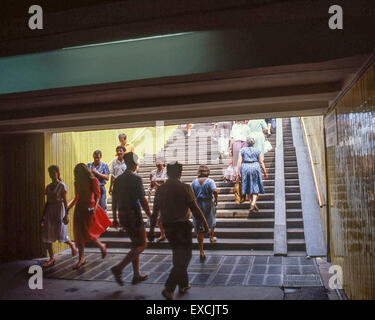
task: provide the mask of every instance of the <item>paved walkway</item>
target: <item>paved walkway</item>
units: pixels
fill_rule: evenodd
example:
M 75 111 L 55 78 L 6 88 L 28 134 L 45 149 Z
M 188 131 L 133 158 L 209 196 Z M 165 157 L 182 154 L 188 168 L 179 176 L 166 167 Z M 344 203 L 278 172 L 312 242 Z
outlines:
M 199 256 L 194 255 L 189 268 L 189 273 L 192 289 L 185 295 L 176 294 L 175 298 L 179 300 L 257 300 L 270 299 L 274 300 L 297 299 L 336 299 L 325 289 L 316 259 L 306 259 L 302 257 L 235 256 L 209 256 L 205 263 L 199 263 Z M 131 285 L 131 266 L 124 271 L 125 286 L 121 287 L 117 285 L 108 269 L 122 258 L 123 254 L 109 253 L 105 260 L 100 259 L 100 253 L 92 252 L 87 254 L 87 263 L 83 269 L 73 271 L 71 267 L 77 261 L 65 253 L 59 255 L 55 266 L 44 274 L 43 290 L 31 290 L 28 286 L 29 277 L 28 270 L 31 265 L 42 264 L 42 260 L 34 260 L 20 261 L 0 265 L 0 299 L 95 299 L 158 300 L 163 299 L 160 293 L 171 266 L 171 256 L 167 254 L 156 255 L 152 253 L 143 254 L 141 262 L 142 271 L 149 274 L 149 280 L 137 285 Z
M 199 286 L 265 286 L 290 287 L 323 286 L 323 285 L 315 259 L 307 259 L 303 257 L 246 256 L 221 256 L 208 254 L 205 262 L 200 262 L 199 255 L 193 255 L 188 270 L 191 284 Z M 99 253 L 87 253 L 86 258 L 86 263 L 80 270 L 72 270 L 72 266 L 77 259 L 65 254 L 59 258 L 54 266 L 44 272 L 44 276 L 48 278 L 75 280 L 92 280 L 115 281 L 110 271 L 111 267 L 119 263 L 125 254 L 108 254 L 104 261 Z M 144 283 L 164 284 L 172 267 L 172 256 L 168 254 L 160 254 L 146 253 L 141 255 L 140 261 L 141 265 L 141 272 L 149 275 L 149 279 Z M 123 273 L 123 279 L 125 283 L 130 283 L 132 279 L 132 266 L 128 264 Z

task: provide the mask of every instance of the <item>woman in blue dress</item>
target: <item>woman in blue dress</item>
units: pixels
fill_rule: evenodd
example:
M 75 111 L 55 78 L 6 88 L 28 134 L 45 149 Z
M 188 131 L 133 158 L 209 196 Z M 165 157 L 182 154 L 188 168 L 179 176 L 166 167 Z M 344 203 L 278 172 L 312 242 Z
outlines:
M 238 176 L 242 179 L 242 194 L 247 194 L 250 203 L 249 216 L 254 210 L 259 211 L 259 209 L 256 203 L 259 194 L 264 194 L 264 189 L 262 179 L 261 168 L 264 174 L 264 178 L 267 179 L 267 172 L 263 160 L 262 152 L 258 149 L 254 147 L 256 142 L 253 137 L 249 136 L 247 139 L 248 146 L 241 149 L 237 166 L 237 172 Z
M 210 172 L 209 168 L 205 165 L 200 165 L 198 171 L 198 177 L 191 184 L 191 186 L 196 198 L 197 204 L 202 211 L 204 215 L 210 230 L 210 242 L 213 243 L 217 240 L 214 236 L 214 231 L 216 223 L 216 209 L 218 197 L 218 192 L 215 183 L 212 179 L 208 178 Z M 203 261 L 206 259 L 203 248 L 204 235 L 203 226 L 193 217 L 193 222 L 195 231 L 197 235 L 197 239 L 200 251 L 200 260 Z

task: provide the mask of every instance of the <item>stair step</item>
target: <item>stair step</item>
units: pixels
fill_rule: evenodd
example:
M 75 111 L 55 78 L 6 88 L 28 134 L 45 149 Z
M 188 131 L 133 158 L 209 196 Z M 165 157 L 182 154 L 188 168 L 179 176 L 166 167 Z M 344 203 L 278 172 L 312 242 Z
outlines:
M 304 239 L 288 239 L 287 242 L 287 246 L 288 252 L 291 251 L 306 251 L 306 245 Z
M 219 192 L 218 202 L 224 201 L 228 201 L 232 202 L 236 200 L 234 196 L 233 191 L 230 193 L 221 193 Z M 266 194 L 259 195 L 259 200 L 264 201 L 274 201 L 274 193 L 264 193 Z M 291 201 L 293 200 L 300 201 L 300 193 L 286 193 L 286 200 L 290 200 Z M 147 200 L 152 203 L 154 200 L 154 192 L 149 199 L 147 196 Z M 108 209 L 110 204 L 111 204 L 111 200 L 109 198 L 107 201 L 107 205 Z
M 209 177 L 213 179 L 223 177 L 226 167 L 223 167 L 219 169 L 210 169 L 210 175 Z M 197 177 L 197 171 L 198 167 L 194 170 L 183 170 L 183 174 L 182 172 L 183 177 Z M 149 179 L 149 178 L 151 171 L 150 172 L 146 171 L 143 171 L 138 173 L 140 177 Z M 286 168 L 285 172 L 290 173 L 292 173 L 297 172 L 298 168 L 296 167 L 290 167 Z M 266 171 L 270 174 L 275 174 L 275 167 L 273 166 L 274 167 L 268 167 Z
M 290 239 L 304 239 L 304 229 L 302 228 L 289 228 L 288 226 L 287 231 L 287 238 Z
M 247 218 L 249 213 L 249 204 L 246 209 L 239 208 L 231 209 L 218 209 L 216 213 L 216 218 Z M 255 220 L 269 218 L 274 218 L 274 209 L 268 209 L 263 209 L 259 211 L 261 212 L 256 212 L 252 213 L 250 220 Z M 302 217 L 302 213 L 301 209 L 287 209 L 286 211 L 287 219 L 300 218 Z M 108 210 L 108 216 L 112 219 L 112 212 Z M 147 218 L 146 214 L 143 213 L 143 218 Z
M 234 187 L 232 186 L 234 185 L 229 182 L 219 181 L 215 181 L 215 183 L 218 188 L 223 187 Z M 268 180 L 263 180 L 263 185 L 266 187 L 273 187 L 275 183 L 275 180 L 271 180 L 267 179 Z M 298 182 L 298 180 L 291 180 L 291 182 L 289 182 L 289 185 L 291 185 L 295 186 L 297 181 L 297 185 L 299 185 Z M 143 184 L 145 189 L 149 187 L 149 182 Z M 188 182 L 192 182 L 188 180 L 189 181 L 185 181 L 185 183 Z
M 249 209 L 249 202 L 247 201 L 241 204 L 237 204 L 233 201 L 219 201 L 217 207 L 217 209 L 229 209 L 233 208 L 234 209 Z M 270 209 L 274 208 L 274 202 L 272 201 L 264 201 L 260 200 L 256 202 L 260 210 L 265 209 Z M 287 201 L 287 208 L 295 208 L 296 204 L 292 201 Z M 153 206 L 153 203 L 149 203 L 150 210 Z
M 285 179 L 285 186 L 299 186 L 299 179 Z
M 303 218 L 287 218 L 287 228 L 303 228 Z
M 220 199 L 226 199 L 221 197 L 224 196 L 228 196 L 232 195 L 233 197 L 234 189 L 233 191 L 233 186 L 228 186 L 231 184 L 227 184 L 227 186 L 226 186 L 218 187 L 217 188 L 219 195 Z M 265 189 L 265 193 L 264 195 L 260 195 L 260 197 L 263 197 L 274 193 L 274 186 L 265 186 L 264 189 Z M 290 187 L 289 192 L 292 193 L 296 191 L 299 193 L 299 186 L 293 187 L 294 186 Z M 108 204 L 112 203 L 112 199 L 110 195 L 107 198 L 107 204 Z M 144 184 L 145 189 L 149 188 L 149 184 Z M 154 196 L 154 190 L 152 193 L 151 199 L 153 200 Z
M 295 208 L 291 209 L 287 208 L 286 213 L 287 220 L 289 219 L 298 218 L 302 218 L 302 210 L 298 208 Z
M 218 239 L 218 242 L 211 244 L 208 239 L 205 239 L 204 244 L 205 250 L 267 250 L 273 250 L 273 245 L 274 239 L 231 239 Z M 111 248 L 131 248 L 131 243 L 128 238 L 108 237 L 101 237 L 100 240 L 101 241 Z M 156 242 L 146 244 L 148 249 L 155 249 L 170 248 L 168 241 L 156 243 Z M 193 238 L 193 249 L 199 249 L 198 244 L 196 238 Z M 91 247 L 96 246 L 92 243 L 90 243 L 86 246 Z
M 265 218 L 261 217 L 257 219 L 251 218 L 253 219 L 237 218 L 217 218 L 216 221 L 216 227 L 219 228 L 233 228 L 237 230 L 236 228 L 273 228 L 274 226 L 274 219 L 272 218 Z M 143 220 L 146 224 L 149 221 L 146 219 Z
M 273 232 L 273 228 L 245 228 L 215 228 L 215 236 L 221 239 L 272 239 L 274 236 Z M 109 228 L 102 236 L 104 238 L 111 238 L 128 237 L 127 232 L 122 232 L 118 230 L 113 228 Z M 158 237 L 161 235 L 159 229 L 155 229 L 155 236 Z M 196 233 L 193 231 L 193 237 L 196 237 Z M 146 228 L 147 233 L 149 230 L 149 228 Z

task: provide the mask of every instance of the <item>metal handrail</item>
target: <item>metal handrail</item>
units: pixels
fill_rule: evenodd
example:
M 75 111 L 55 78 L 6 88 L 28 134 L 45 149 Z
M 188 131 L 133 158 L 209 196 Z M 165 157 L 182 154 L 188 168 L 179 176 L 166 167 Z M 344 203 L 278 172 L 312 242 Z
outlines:
M 301 122 L 304 136 L 305 136 L 305 138 L 309 154 L 309 156 L 313 173 L 314 182 L 317 194 L 319 206 L 321 209 L 324 205 L 321 198 L 321 195 L 318 183 L 317 178 L 315 167 L 312 156 L 312 153 L 309 140 L 307 134 L 305 123 L 303 117 L 300 117 Z

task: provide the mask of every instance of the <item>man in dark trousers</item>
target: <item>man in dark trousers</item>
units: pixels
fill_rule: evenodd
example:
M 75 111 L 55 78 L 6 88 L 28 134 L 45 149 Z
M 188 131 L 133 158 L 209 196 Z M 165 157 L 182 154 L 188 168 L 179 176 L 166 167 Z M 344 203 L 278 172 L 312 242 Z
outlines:
M 162 295 L 169 300 L 173 299 L 175 289 L 178 284 L 180 293 L 185 293 L 186 290 L 190 288 L 187 269 L 192 256 L 192 224 L 189 219 L 190 217 L 189 208 L 197 220 L 203 223 L 204 232 L 208 232 L 209 228 L 202 212 L 197 205 L 195 199 L 194 194 L 190 186 L 181 182 L 180 180 L 182 172 L 182 164 L 175 162 L 167 165 L 167 172 L 168 180 L 157 189 L 155 196 L 153 208 L 153 213 L 151 217 L 151 224 L 148 237 L 151 242 L 154 238 L 154 230 L 158 214 L 160 210 L 160 219 L 164 227 L 166 236 L 172 249 L 173 257 L 173 267 L 167 280 Z
M 138 161 L 138 156 L 132 152 L 129 152 L 123 157 L 126 165 L 126 170 L 114 180 L 113 195 L 118 204 L 119 218 L 120 225 L 123 227 L 130 237 L 132 244 L 131 250 L 119 264 L 111 268 L 111 270 L 118 284 L 123 285 L 122 275 L 122 271 L 131 261 L 133 268 L 133 278 L 132 283 L 134 284 L 147 279 L 147 275 L 141 275 L 139 265 L 139 255 L 147 247 L 146 238 L 146 233 L 142 216 L 141 206 L 150 218 L 151 214 L 145 195 L 142 178 L 133 172 L 137 169 Z M 116 213 L 114 210 L 113 224 L 117 226 L 118 222 Z

